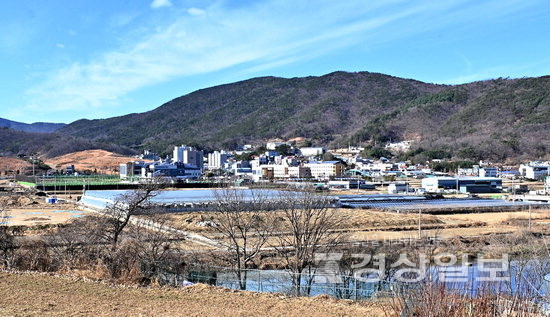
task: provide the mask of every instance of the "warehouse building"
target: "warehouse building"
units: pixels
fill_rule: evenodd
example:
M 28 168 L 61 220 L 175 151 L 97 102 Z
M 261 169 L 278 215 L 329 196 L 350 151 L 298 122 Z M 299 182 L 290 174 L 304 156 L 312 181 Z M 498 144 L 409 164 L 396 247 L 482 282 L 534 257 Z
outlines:
M 439 192 L 445 190 L 450 190 L 454 189 L 463 193 L 494 193 L 501 192 L 502 188 L 502 179 L 491 177 L 433 177 L 431 178 L 424 178 L 422 181 L 422 187 L 428 192 Z

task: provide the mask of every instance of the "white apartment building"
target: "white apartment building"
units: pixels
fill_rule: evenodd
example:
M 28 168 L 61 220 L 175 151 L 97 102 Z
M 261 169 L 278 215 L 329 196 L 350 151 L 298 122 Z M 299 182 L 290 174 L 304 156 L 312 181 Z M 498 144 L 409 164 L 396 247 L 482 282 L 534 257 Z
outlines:
M 304 156 L 308 157 L 317 156 L 323 155 L 326 151 L 323 147 L 302 147 L 304 148 L 300 148 L 300 153 Z
M 187 146 L 184 145 L 180 146 L 175 146 L 173 152 L 173 163 L 182 163 L 187 164 L 194 165 L 200 169 L 204 168 L 203 167 L 203 162 L 204 156 L 202 151 L 199 151 L 192 147 Z
M 550 162 L 531 162 L 529 163 L 520 165 L 519 172 L 522 176 L 528 179 L 542 179 L 546 176 L 550 176 Z
M 229 154 L 223 151 L 214 151 L 213 153 L 209 153 L 208 156 L 208 168 L 212 170 L 218 169 L 222 169 L 227 161 L 229 157 Z

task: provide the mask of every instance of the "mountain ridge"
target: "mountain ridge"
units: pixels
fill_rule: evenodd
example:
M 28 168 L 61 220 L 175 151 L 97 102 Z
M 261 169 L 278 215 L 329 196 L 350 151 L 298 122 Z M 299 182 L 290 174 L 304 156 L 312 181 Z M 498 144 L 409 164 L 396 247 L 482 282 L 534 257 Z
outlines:
M 29 123 L 31 124 L 15 121 L 9 120 L 4 118 L 0 118 L 0 127 L 5 127 L 13 129 L 18 131 L 31 132 L 44 133 L 48 133 L 53 132 L 61 128 L 67 124 L 63 123 L 59 123 L 39 122 Z
M 269 139 L 302 137 L 308 140 L 307 144 L 340 147 L 350 144 L 372 147 L 391 141 L 414 140 L 412 154 L 423 159 L 422 150 L 460 159 L 501 161 L 550 158 L 550 76 L 512 79 L 501 78 L 458 85 L 434 84 L 377 73 L 365 72 L 350 73 L 338 71 L 321 76 L 285 78 L 267 76 L 201 89 L 173 99 L 149 111 L 104 119 L 81 119 L 62 127 L 38 147 L 36 140 L 18 147 L 12 141 L 10 153 L 28 152 L 25 147 L 52 155 L 65 154 L 71 148 L 79 150 L 100 148 L 124 154 L 148 148 L 165 154 L 176 144 L 194 145 L 208 150 L 221 148 L 228 149 L 247 143 L 260 144 Z M 72 139 L 70 146 L 60 142 L 65 136 Z M 42 138 L 33 133 L 31 139 Z
M 105 119 L 79 120 L 61 128 L 58 132 L 105 142 L 110 142 L 138 149 L 147 148 L 166 153 L 175 144 L 194 144 L 209 148 L 234 148 L 237 144 L 262 142 L 271 138 L 305 137 L 315 144 L 336 147 L 349 144 L 366 145 L 378 144 L 392 140 L 416 139 L 415 147 L 443 150 L 459 158 L 503 160 L 510 158 L 539 158 L 547 156 L 550 148 L 550 76 L 513 79 L 496 79 L 456 85 L 433 84 L 376 73 L 364 72 L 347 73 L 339 71 L 320 76 L 286 78 L 274 77 L 260 77 L 198 90 L 167 102 L 150 111 Z

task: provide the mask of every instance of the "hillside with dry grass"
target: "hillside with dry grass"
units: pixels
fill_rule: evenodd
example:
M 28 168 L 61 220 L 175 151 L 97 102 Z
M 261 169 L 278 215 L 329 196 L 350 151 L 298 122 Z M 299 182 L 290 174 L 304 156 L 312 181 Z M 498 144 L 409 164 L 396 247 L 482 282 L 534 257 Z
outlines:
M 72 277 L 54 276 L 43 274 L 29 274 L 0 272 L 0 315 L 5 316 L 301 316 L 379 316 L 384 314 L 379 305 L 332 299 L 325 296 L 310 298 L 298 298 L 277 294 L 259 293 L 231 290 L 199 284 L 183 288 L 143 287 L 131 287 L 88 281 Z
M 13 173 L 18 174 L 22 174 L 29 170 L 32 170 L 32 164 L 27 161 L 23 160 L 19 158 L 7 157 L 0 157 L 0 175 L 12 175 Z
M 134 157 L 126 156 L 103 150 L 87 150 L 67 154 L 47 159 L 46 159 L 45 163 L 55 169 L 63 169 L 70 165 L 74 165 L 77 170 L 82 171 L 96 171 L 103 174 L 114 174 L 118 172 L 119 164 L 126 163 L 126 162 L 136 160 Z

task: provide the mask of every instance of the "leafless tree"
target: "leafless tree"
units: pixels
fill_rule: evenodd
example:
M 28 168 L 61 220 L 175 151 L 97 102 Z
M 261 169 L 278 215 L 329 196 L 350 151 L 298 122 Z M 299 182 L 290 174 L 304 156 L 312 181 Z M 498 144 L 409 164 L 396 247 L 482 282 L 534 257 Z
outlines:
M 214 221 L 214 228 L 223 238 L 226 243 L 228 250 L 228 256 L 227 260 L 234 269 L 239 277 L 239 285 L 241 289 L 246 289 L 247 268 L 258 255 L 273 231 L 275 218 L 270 211 L 273 208 L 272 197 L 269 197 L 270 191 L 263 189 L 233 189 L 227 188 L 214 191 L 215 198 Z
M 47 234 L 46 239 L 54 257 L 59 263 L 60 268 L 72 269 L 83 267 L 89 267 L 92 263 L 96 263 L 105 251 L 106 240 L 104 237 L 104 229 L 105 217 L 97 215 L 90 215 L 86 217 L 76 219 L 51 231 Z
M 162 215 L 150 215 L 148 219 L 140 224 L 134 225 L 129 235 L 132 239 L 138 243 L 135 254 L 140 263 L 140 269 L 142 276 L 142 283 L 148 283 L 156 279 L 161 270 L 169 267 L 173 259 L 178 253 L 176 248 L 174 248 L 174 241 L 178 240 L 177 235 L 171 232 L 168 219 Z M 154 227 L 148 225 L 147 220 L 154 222 Z
M 306 269 L 312 270 L 315 259 L 315 254 L 319 252 L 329 252 L 344 237 L 337 229 L 341 227 L 342 219 L 337 213 L 336 209 L 330 206 L 332 201 L 329 196 L 311 191 L 284 191 L 280 193 L 281 221 L 281 233 L 277 235 L 279 242 L 277 248 L 292 276 L 293 291 L 298 297 L 301 293 L 302 275 Z
M 130 222 L 131 218 L 139 214 L 149 214 L 153 207 L 151 201 L 159 192 L 159 190 L 163 188 L 165 184 L 161 179 L 153 179 L 143 183 L 142 183 L 138 189 L 130 191 L 116 198 L 113 204 L 108 206 L 104 212 L 108 217 L 105 226 L 105 236 L 111 246 L 113 252 L 116 251 L 121 235 Z
M 130 244 L 126 244 L 122 255 L 119 250 L 121 239 L 123 233 L 130 223 L 132 218 L 141 214 L 150 214 L 155 212 L 151 199 L 154 198 L 165 185 L 163 181 L 159 179 L 153 179 L 144 183 L 136 190 L 130 191 L 116 198 L 112 205 L 107 206 L 104 213 L 107 217 L 103 217 L 98 223 L 96 234 L 101 237 L 101 239 L 105 244 L 109 245 L 110 250 L 103 256 L 112 277 L 117 277 L 121 267 L 125 266 L 127 262 L 134 262 L 138 254 L 131 254 L 136 250 L 132 250 Z M 135 256 L 130 261 L 129 255 Z

